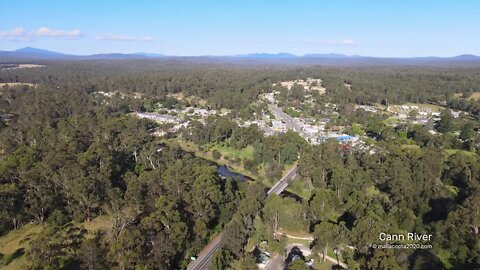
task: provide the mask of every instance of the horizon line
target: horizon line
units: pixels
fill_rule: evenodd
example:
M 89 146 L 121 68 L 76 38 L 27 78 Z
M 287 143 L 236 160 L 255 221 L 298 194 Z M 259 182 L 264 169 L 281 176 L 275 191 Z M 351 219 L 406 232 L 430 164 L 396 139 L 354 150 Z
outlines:
M 256 55 L 288 55 L 292 57 L 297 57 L 299 58 L 314 55 L 324 55 L 322 56 L 334 55 L 350 57 L 375 58 L 403 59 L 408 58 L 451 58 L 461 56 L 469 56 L 480 57 L 480 56 L 473 53 L 463 53 L 455 54 L 448 56 L 437 56 L 433 55 L 415 56 L 378 56 L 355 54 L 346 54 L 333 52 L 323 53 L 318 52 L 299 54 L 292 53 L 283 51 L 275 52 L 251 52 L 247 53 L 225 54 L 203 54 L 191 55 L 173 54 L 169 54 L 154 52 L 98 52 L 87 54 L 77 54 L 54 50 L 28 46 L 24 46 L 26 47 L 21 47 L 15 50 L 0 50 L 0 52 L 16 52 L 23 49 L 32 49 L 46 51 L 54 53 L 63 54 L 69 56 L 77 56 L 81 57 L 99 55 L 117 54 L 130 55 L 157 55 L 167 57 L 238 57 Z

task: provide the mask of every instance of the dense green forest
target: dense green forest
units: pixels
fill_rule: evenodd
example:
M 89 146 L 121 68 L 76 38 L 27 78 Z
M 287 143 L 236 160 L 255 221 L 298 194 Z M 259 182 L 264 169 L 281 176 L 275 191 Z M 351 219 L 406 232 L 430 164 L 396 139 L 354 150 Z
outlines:
M 221 230 L 225 236 L 222 246 L 212 260 L 211 269 L 250 269 L 255 262 L 246 244 L 267 241 L 271 250 L 281 252 L 284 243 L 273 234 L 280 227 L 290 230 L 300 229 L 313 235 L 312 249 L 323 254 L 327 248 L 338 248 L 351 269 L 480 269 L 480 169 L 479 102 L 467 99 L 473 92 L 480 92 L 480 68 L 332 68 L 322 67 L 296 68 L 282 67 L 200 64 L 136 60 L 129 61 L 53 62 L 34 70 L 21 69 L 0 71 L 0 82 L 29 82 L 38 86 L 3 87 L 0 92 L 0 235 L 6 235 L 29 224 L 42 225 L 42 231 L 31 240 L 27 249 L 18 251 L 30 269 L 181 269 Z M 360 124 L 378 151 L 356 152 L 331 141 L 318 145 L 310 145 L 293 131 L 264 138 L 258 126 L 240 127 L 230 118 L 245 115 L 247 119 L 258 109 L 253 105 L 262 93 L 270 92 L 275 82 L 309 77 L 322 78 L 327 92 L 315 102 L 338 103 L 340 115 L 335 121 L 351 128 Z M 138 119 L 127 113 L 148 109 L 152 103 L 176 105 L 182 102 L 168 96 L 178 93 L 205 99 L 208 107 L 232 109 L 228 117 L 211 116 L 204 124 L 196 120 L 177 136 L 202 148 L 215 143 L 241 150 L 253 146 L 253 158 L 237 161 L 255 176 L 262 168 L 271 182 L 278 180 L 287 165 L 298 164 L 299 176 L 297 180 L 308 194 L 306 199 L 265 195 L 266 186 L 261 181 L 243 182 L 221 178 L 216 171 L 216 164 L 152 135 L 157 125 L 149 121 Z M 430 103 L 470 112 L 470 116 L 453 119 L 446 109 L 435 127 L 440 134 L 435 136 L 422 126 L 409 124 L 394 127 L 387 125 L 382 117 L 359 110 L 353 112 L 345 108 L 352 104 L 401 104 L 405 102 Z M 414 232 L 433 235 L 432 249 L 372 249 L 369 245 L 377 243 L 379 232 L 399 233 Z M 110 223 L 99 230 L 88 230 L 82 225 L 100 217 L 108 217 Z M 118 93 L 107 101 L 95 94 L 100 91 Z M 0 254 L 0 266 L 11 260 L 11 254 Z
M 208 100 L 210 106 L 218 108 L 222 107 L 239 109 L 244 108 L 257 99 L 258 94 L 271 89 L 271 84 L 280 81 L 321 77 L 332 101 L 339 104 L 351 103 L 366 104 L 385 102 L 396 104 L 407 102 L 448 104 L 455 108 L 471 111 L 478 115 L 480 110 L 476 102 L 458 98 L 458 95 L 468 97 L 475 92 L 480 92 L 480 68 L 437 68 L 415 67 L 406 68 L 382 67 L 335 68 L 329 67 L 289 68 L 285 66 L 248 66 L 229 64 L 220 65 L 208 64 L 199 64 L 142 60 L 119 60 L 112 61 L 74 62 L 54 63 L 42 69 L 37 69 L 33 72 L 25 69 L 3 70 L 0 77 L 0 82 L 26 82 L 40 84 L 59 89 L 76 88 L 88 93 L 97 91 L 131 93 L 137 92 L 146 94 L 149 98 L 161 98 L 170 93 L 183 93 L 187 95 L 194 95 Z M 351 85 L 351 89 L 346 88 L 345 84 Z

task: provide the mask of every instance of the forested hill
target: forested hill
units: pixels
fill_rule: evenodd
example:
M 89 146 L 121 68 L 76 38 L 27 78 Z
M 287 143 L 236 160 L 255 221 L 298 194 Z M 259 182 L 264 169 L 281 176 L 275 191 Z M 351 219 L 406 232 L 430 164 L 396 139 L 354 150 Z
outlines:
M 217 64 L 219 63 L 228 64 L 257 65 L 309 66 L 317 65 L 330 66 L 412 66 L 463 67 L 476 67 L 480 66 L 480 56 L 466 54 L 449 57 L 406 57 L 402 58 L 398 57 L 379 57 L 326 53 L 299 55 L 284 53 L 271 54 L 267 53 L 256 53 L 241 55 L 236 55 L 214 56 L 209 55 L 203 56 L 180 56 L 149 53 L 110 53 L 86 55 L 75 55 L 28 47 L 12 51 L 0 51 L 0 62 L 48 61 L 74 61 L 97 60 L 124 60 L 141 59 L 184 62 L 189 63 Z

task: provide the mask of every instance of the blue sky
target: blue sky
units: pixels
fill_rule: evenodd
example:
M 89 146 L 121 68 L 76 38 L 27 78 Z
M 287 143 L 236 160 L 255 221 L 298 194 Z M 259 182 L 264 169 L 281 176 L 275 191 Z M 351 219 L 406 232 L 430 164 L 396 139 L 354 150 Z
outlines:
M 127 53 L 138 52 L 162 53 L 170 55 L 226 55 L 264 52 L 268 53 L 287 52 L 301 55 L 309 53 L 342 53 L 352 55 L 385 56 L 399 57 L 412 56 L 451 56 L 466 53 L 480 55 L 480 1 L 386 0 L 381 1 L 365 0 L 296 1 L 284 0 L 235 0 L 213 1 L 209 0 L 135 1 L 110 0 L 50 1 L 0 0 L 0 50 L 12 50 L 28 46 L 76 54 L 119 52 Z

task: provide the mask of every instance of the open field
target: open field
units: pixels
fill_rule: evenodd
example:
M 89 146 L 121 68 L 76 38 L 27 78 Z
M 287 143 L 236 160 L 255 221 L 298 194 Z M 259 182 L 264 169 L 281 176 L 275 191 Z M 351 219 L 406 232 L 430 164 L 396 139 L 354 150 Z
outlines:
M 26 246 L 27 242 L 32 239 L 32 238 L 43 230 L 43 226 L 35 224 L 27 224 L 20 228 L 12 231 L 5 235 L 0 238 L 0 253 L 5 254 L 3 255 L 14 253 L 18 249 Z
M 30 241 L 43 231 L 45 225 L 35 224 L 27 224 L 18 229 L 10 231 L 8 234 L 0 237 L 0 253 L 4 255 L 3 259 L 0 259 L 0 269 L 21 269 L 25 268 L 26 261 L 23 255 L 30 245 Z M 77 226 L 83 226 L 88 232 L 87 238 L 92 237 L 94 232 L 100 230 L 105 230 L 111 227 L 112 224 L 110 216 L 102 215 L 104 216 L 99 216 L 89 222 L 73 223 Z
M 103 216 L 99 216 L 88 222 L 76 223 L 73 225 L 82 226 L 88 231 L 89 235 L 86 237 L 91 236 L 93 237 L 93 233 L 100 230 L 106 230 L 112 227 L 112 219 L 110 216 L 106 215 L 101 215 Z
M 446 149 L 444 150 L 447 156 L 454 155 L 452 154 L 460 153 L 466 156 L 471 157 L 475 157 L 477 156 L 476 153 L 469 151 L 462 150 L 458 149 Z
M 408 102 L 403 105 L 412 106 L 418 106 L 419 108 L 430 109 L 433 111 L 440 111 L 444 109 L 444 107 L 437 105 L 425 103 L 414 103 Z
M 180 93 L 170 94 L 168 96 L 175 98 L 179 100 L 188 101 L 189 103 L 193 103 L 197 104 L 201 106 L 206 106 L 208 102 L 206 100 L 196 96 L 185 96 L 181 91 Z
M 471 94 L 468 98 L 469 100 L 473 100 L 478 101 L 480 100 L 480 92 L 475 92 Z
M 13 69 L 19 69 L 32 68 L 45 67 L 45 65 L 33 64 L 20 64 L 16 67 L 12 68 Z
M 326 92 L 326 88 L 322 86 L 322 80 L 320 79 L 315 79 L 309 78 L 305 81 L 306 80 L 297 80 L 285 81 L 278 83 L 282 86 L 288 89 L 289 90 L 296 84 L 301 85 L 306 90 L 314 91 L 318 91 L 320 94 L 324 94 Z M 273 84 L 276 85 L 278 84 Z
M 23 69 L 34 68 L 45 67 L 45 65 L 33 64 L 19 64 L 13 67 L 8 67 L 2 69 L 7 70 Z
M 400 146 L 402 149 L 413 150 L 419 150 L 420 148 L 421 147 L 415 144 L 404 144 Z
M 332 269 L 333 265 L 331 262 L 327 261 L 323 262 L 324 261 L 320 259 L 316 259 L 314 262 L 314 269 L 319 270 L 328 270 Z
M 0 88 L 3 87 L 9 87 L 24 86 L 35 87 L 36 85 L 37 84 L 28 83 L 12 82 L 8 83 L 0 83 Z
M 22 227 L 16 230 L 11 231 L 7 234 L 1 237 L 0 238 L 0 252 L 4 257 L 0 261 L 0 269 L 24 269 L 26 266 L 26 261 L 23 255 L 25 251 L 29 246 L 29 242 L 35 238 L 39 233 L 41 233 L 44 227 L 38 224 L 27 224 Z
M 248 146 L 247 148 L 239 150 L 231 147 L 215 145 L 212 149 L 212 150 L 216 150 L 220 152 L 223 156 L 227 156 L 230 158 L 239 158 L 243 160 L 248 159 L 253 159 L 253 150 L 254 150 L 252 146 Z
M 290 231 L 285 229 L 279 228 L 277 232 L 277 233 L 281 234 L 285 234 L 296 240 L 295 238 L 311 238 L 312 236 L 310 233 L 302 231 Z M 301 239 L 297 239 L 299 240 Z M 308 241 L 307 239 L 306 241 Z
M 412 107 L 413 106 L 417 106 L 419 109 L 430 110 L 434 112 L 439 112 L 443 110 L 445 108 L 443 107 L 438 105 L 423 103 L 415 103 L 407 102 L 407 103 L 399 105 L 395 104 L 391 104 L 389 107 L 389 110 L 393 112 L 399 112 L 401 106 L 403 105 Z

